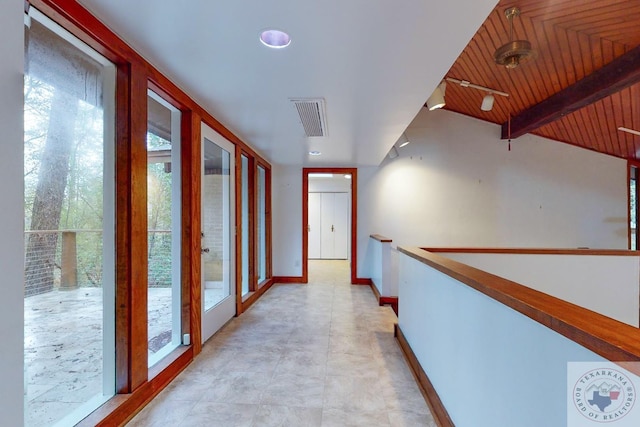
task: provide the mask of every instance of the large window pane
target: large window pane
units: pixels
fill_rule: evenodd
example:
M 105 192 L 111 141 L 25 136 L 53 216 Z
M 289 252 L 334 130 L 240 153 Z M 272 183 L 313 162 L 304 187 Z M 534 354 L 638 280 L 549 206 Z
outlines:
M 114 176 L 113 113 L 115 74 L 113 65 L 31 7 L 31 21 L 25 32 L 24 186 L 25 190 L 25 295 L 24 305 L 25 355 L 25 424 L 29 426 L 59 425 L 73 425 L 113 395 L 115 390 L 114 345 Z
M 258 195 L 257 218 L 257 267 L 258 283 L 262 283 L 266 278 L 266 206 L 266 171 L 262 166 L 258 166 L 257 195 Z
M 181 308 L 180 304 L 181 288 L 180 263 L 180 112 L 156 94 L 150 91 L 148 97 L 147 155 L 148 161 L 147 180 L 148 238 L 148 340 L 149 366 L 153 365 L 178 346 L 181 342 Z
M 231 293 L 231 242 L 232 230 L 230 226 L 231 210 L 231 153 L 207 138 L 204 138 L 202 196 L 202 213 L 203 217 L 202 234 L 202 264 L 204 287 L 204 312 L 208 311 L 227 298 Z
M 242 216 L 242 292 L 243 296 L 249 293 L 250 287 L 249 283 L 250 279 L 250 267 L 249 263 L 250 257 L 249 236 L 250 238 L 249 219 L 250 214 L 249 201 L 249 158 L 243 155 L 241 157 L 241 164 L 242 170 L 241 174 L 242 184 L 242 191 L 241 200 L 242 206 L 241 210 Z
M 637 221 L 638 217 L 637 200 L 638 191 L 637 184 L 637 180 L 638 168 L 635 166 L 630 166 L 629 198 L 629 216 L 630 222 L 629 226 L 630 234 L 630 250 L 638 250 Z

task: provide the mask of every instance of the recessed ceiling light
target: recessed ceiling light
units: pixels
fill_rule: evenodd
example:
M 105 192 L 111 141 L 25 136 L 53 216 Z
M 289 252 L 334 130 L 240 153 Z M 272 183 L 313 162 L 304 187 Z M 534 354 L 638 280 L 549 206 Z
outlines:
M 279 49 L 287 47 L 291 43 L 291 39 L 289 35 L 285 32 L 280 30 L 274 29 L 268 29 L 261 32 L 259 37 L 261 42 L 266 46 L 272 48 Z
M 309 151 L 309 155 L 313 156 L 317 156 L 321 155 L 321 152 L 319 151 Z

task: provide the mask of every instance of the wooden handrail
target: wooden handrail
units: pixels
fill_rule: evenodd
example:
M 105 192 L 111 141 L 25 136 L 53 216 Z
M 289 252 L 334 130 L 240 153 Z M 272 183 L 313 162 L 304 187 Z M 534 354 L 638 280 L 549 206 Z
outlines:
M 388 238 L 378 234 L 371 234 L 370 237 L 371 238 L 380 242 L 385 243 L 391 243 L 392 241 L 392 239 Z
M 587 309 L 489 273 L 416 247 L 398 247 L 400 252 L 441 272 L 509 307 L 613 362 L 640 361 L 640 329 L 631 326 Z M 635 373 L 640 375 L 640 366 L 624 366 Z
M 609 256 L 640 256 L 640 251 L 608 249 L 598 249 L 582 248 L 568 249 L 560 248 L 556 249 L 552 248 L 483 248 L 477 247 L 473 248 L 457 247 L 422 247 L 423 250 L 434 253 L 470 253 L 515 254 L 548 255 L 586 255 Z

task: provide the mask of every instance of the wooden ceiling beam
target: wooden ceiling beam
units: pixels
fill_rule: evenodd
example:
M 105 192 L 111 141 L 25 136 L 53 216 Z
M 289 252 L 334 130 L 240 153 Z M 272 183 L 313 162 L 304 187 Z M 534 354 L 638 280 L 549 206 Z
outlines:
M 630 50 L 599 69 L 573 84 L 523 111 L 511 119 L 511 139 L 516 138 L 557 120 L 577 110 L 609 96 L 635 84 L 640 82 L 640 45 Z M 502 139 L 509 139 L 509 125 L 506 121 L 502 126 Z

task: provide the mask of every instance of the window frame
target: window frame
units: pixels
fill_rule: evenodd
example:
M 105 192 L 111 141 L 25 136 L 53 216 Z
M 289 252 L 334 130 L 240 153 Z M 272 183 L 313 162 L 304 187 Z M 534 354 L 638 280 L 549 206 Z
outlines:
M 640 161 L 628 160 L 627 167 L 627 214 L 628 218 L 627 222 L 628 234 L 628 250 L 640 250 L 640 233 L 638 233 L 638 224 L 640 224 L 640 210 L 637 202 L 640 200 L 640 189 L 638 185 L 638 179 L 640 176 Z M 632 220 L 631 203 L 631 181 L 635 179 L 636 183 L 635 190 L 635 198 L 636 202 L 635 211 L 635 219 L 636 227 L 635 240 L 633 237 L 633 230 L 631 226 Z
M 201 296 L 200 291 L 200 193 L 201 123 L 207 124 L 236 146 L 236 153 L 243 151 L 256 161 L 269 165 L 267 161 L 224 126 L 79 3 L 60 0 L 31 0 L 25 3 L 25 8 L 34 7 L 116 65 L 115 138 L 115 180 L 116 184 L 115 205 L 116 300 L 115 323 L 116 396 L 78 424 L 87 426 L 122 424 L 164 388 L 181 371 L 186 367 L 201 350 L 200 319 Z M 182 333 L 190 336 L 191 345 L 179 347 L 149 370 L 146 357 L 138 357 L 147 352 L 147 293 L 148 271 L 146 173 L 147 89 L 152 90 L 181 111 L 182 201 Z M 265 285 L 236 307 L 238 316 L 274 283 L 271 278 Z M 268 258 L 271 263 L 270 245 Z

